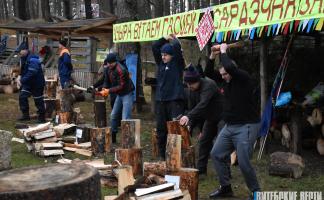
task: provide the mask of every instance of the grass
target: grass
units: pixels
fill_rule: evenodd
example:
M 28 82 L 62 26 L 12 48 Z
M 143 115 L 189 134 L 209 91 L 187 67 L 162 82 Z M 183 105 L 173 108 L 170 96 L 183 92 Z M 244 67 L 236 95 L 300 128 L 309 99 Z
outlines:
M 270 176 L 268 174 L 268 168 L 269 156 L 268 154 L 263 157 L 261 161 L 256 161 L 254 155 L 253 163 L 256 168 L 258 179 L 263 190 L 268 191 L 324 191 L 324 157 L 318 156 L 314 149 L 303 151 L 302 155 L 305 160 L 306 166 L 304 175 L 298 179 L 285 178 Z M 18 94 L 8 95 L 0 94 L 0 129 L 11 131 L 17 137 L 18 137 L 14 128 L 16 118 L 20 115 L 18 103 Z M 28 152 L 24 144 L 12 142 L 12 168 L 18 168 L 27 166 L 42 165 L 56 162 L 57 157 L 41 158 Z M 154 160 L 151 156 L 151 148 L 150 144 L 151 134 L 151 130 L 155 127 L 154 119 L 154 115 L 150 113 L 149 106 L 145 105 L 143 111 L 145 112 L 139 114 L 135 113 L 133 117 L 141 119 L 141 142 L 143 150 L 144 161 L 150 161 Z M 218 184 L 215 171 L 213 169 L 211 161 L 209 161 L 208 172 L 207 176 L 200 180 L 199 185 L 199 200 L 208 199 L 208 193 L 218 187 Z M 234 166 L 232 169 L 232 184 L 236 199 L 245 199 L 249 193 L 241 173 L 238 166 Z M 91 100 L 85 102 L 77 103 L 74 107 L 80 107 L 85 122 L 89 123 L 93 123 L 93 112 Z M 109 195 L 114 195 L 118 192 L 116 188 L 108 188 L 102 187 L 102 196 Z M 72 153 L 66 153 L 65 158 L 73 159 L 75 158 L 86 159 L 85 157 L 79 156 Z M 282 147 L 270 144 L 271 151 L 282 149 Z M 105 160 L 108 164 L 113 158 L 113 154 L 108 154 Z M 30 98 L 31 113 L 35 113 L 35 108 L 31 99 Z M 150 104 L 147 92 L 150 88 L 145 88 L 145 95 L 146 99 Z M 108 107 L 108 114 L 110 109 Z

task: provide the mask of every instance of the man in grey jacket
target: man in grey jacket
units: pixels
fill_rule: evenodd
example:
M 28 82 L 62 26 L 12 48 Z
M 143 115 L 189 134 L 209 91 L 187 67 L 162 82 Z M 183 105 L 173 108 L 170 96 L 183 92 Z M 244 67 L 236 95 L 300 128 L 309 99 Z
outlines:
M 199 121 L 204 120 L 203 128 L 202 133 L 199 139 L 199 151 L 198 164 L 199 174 L 206 174 L 207 170 L 208 157 L 213 146 L 213 138 L 217 135 L 218 127 L 218 123 L 221 117 L 222 110 L 223 96 L 220 91 L 215 82 L 208 78 L 201 78 L 199 73 L 196 68 L 191 65 L 184 71 L 184 80 L 189 88 L 188 101 L 188 105 L 189 111 L 186 116 L 181 117 L 180 122 L 181 125 L 187 125 L 189 121 Z

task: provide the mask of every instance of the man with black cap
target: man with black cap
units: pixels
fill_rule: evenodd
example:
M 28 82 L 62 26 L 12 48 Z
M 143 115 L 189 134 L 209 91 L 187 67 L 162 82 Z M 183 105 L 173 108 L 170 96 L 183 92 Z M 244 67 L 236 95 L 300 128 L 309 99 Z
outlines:
M 174 35 L 170 35 L 160 39 L 153 44 L 152 49 L 156 64 L 157 64 L 157 75 L 156 100 L 156 105 L 157 129 L 159 152 L 161 159 L 165 159 L 165 154 L 167 138 L 167 127 L 166 122 L 172 120 L 184 112 L 184 90 L 182 81 L 183 71 L 185 66 L 180 43 L 178 39 Z
M 188 125 L 189 121 L 193 121 L 204 120 L 201 137 L 200 135 L 199 140 L 199 149 L 198 166 L 199 174 L 207 174 L 207 165 L 210 152 L 213 146 L 213 140 L 216 136 L 218 131 L 218 123 L 221 118 L 223 98 L 223 96 L 220 92 L 219 89 L 214 81 L 206 77 L 202 79 L 197 69 L 190 64 L 186 69 L 184 73 L 184 79 L 189 89 L 188 100 L 188 104 L 189 112 L 184 116 L 180 117 L 180 125 Z
M 16 54 L 18 52 L 21 59 L 21 77 L 18 81 L 18 86 L 20 86 L 19 103 L 20 109 L 22 113 L 22 117 L 17 120 L 22 121 L 26 121 L 30 120 L 28 98 L 33 95 L 35 105 L 38 110 L 38 122 L 41 123 L 45 122 L 45 109 L 43 93 L 45 85 L 45 81 L 40 61 L 38 56 L 31 54 L 28 49 L 28 45 L 26 42 L 22 42 L 16 50 Z
M 59 48 L 60 52 L 58 61 L 58 65 L 59 75 L 60 79 L 61 87 L 64 88 L 68 87 L 72 79 L 71 75 L 73 70 L 73 68 L 71 60 L 71 56 L 69 51 L 66 47 L 67 43 L 67 39 L 63 39 L 59 41 Z
M 118 131 L 118 126 L 120 118 L 120 113 L 122 113 L 122 119 L 131 119 L 131 114 L 133 102 L 133 92 L 135 88 L 133 83 L 130 78 L 129 73 L 126 67 L 117 61 L 117 53 L 111 53 L 107 55 L 106 61 L 108 66 L 106 75 L 104 77 L 104 82 L 102 91 L 100 93 L 101 95 L 106 97 L 110 94 L 115 94 L 116 98 L 111 114 L 112 143 L 116 143 L 116 135 Z

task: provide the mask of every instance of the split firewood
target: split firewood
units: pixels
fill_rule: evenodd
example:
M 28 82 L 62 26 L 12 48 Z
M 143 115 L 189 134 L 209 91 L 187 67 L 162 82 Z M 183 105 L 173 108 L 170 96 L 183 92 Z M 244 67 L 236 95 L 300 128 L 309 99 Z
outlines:
M 183 136 L 174 134 L 168 134 L 167 138 L 166 153 L 166 163 L 168 170 L 172 171 L 176 171 L 181 168 L 181 137 Z
M 68 143 L 64 143 L 64 147 L 70 147 L 80 149 L 87 149 L 91 148 L 91 143 L 89 142 L 87 143 L 74 144 Z
M 169 190 L 173 191 L 174 189 L 175 184 L 173 183 L 167 183 L 163 184 L 147 188 L 141 189 L 136 189 L 135 193 L 136 197 L 138 197 L 154 193 L 165 191 L 169 191 Z
M 74 124 L 63 123 L 53 127 L 53 129 L 59 138 L 60 137 L 64 135 L 70 134 L 74 134 L 76 129 L 76 125 Z
M 39 155 L 45 157 L 48 156 L 63 155 L 64 153 L 64 151 L 60 149 L 61 150 L 41 150 L 39 154 L 41 154 Z
M 139 200 L 157 200 L 155 199 L 163 200 L 161 199 L 165 200 L 178 199 L 184 196 L 181 190 L 180 189 L 176 189 L 176 190 L 167 191 L 154 194 L 151 194 L 147 195 L 137 198 Z
M 123 165 L 125 166 L 118 167 L 117 171 L 118 185 L 118 194 L 120 194 L 124 193 L 124 188 L 129 185 L 133 185 L 135 182 L 135 178 L 134 180 L 133 174 L 132 167 L 128 165 Z
M 90 131 L 90 138 L 92 151 L 94 155 L 100 155 L 105 153 L 110 152 L 111 148 L 111 135 L 110 128 L 108 127 L 104 127 L 102 128 L 91 128 Z
M 37 125 L 36 127 L 31 127 L 27 129 L 22 130 L 23 134 L 28 137 L 29 137 L 39 132 L 45 131 L 49 129 L 50 127 L 50 122 L 48 122 L 46 123 Z
M 132 166 L 132 170 L 134 174 L 134 176 L 141 175 L 143 171 L 142 170 L 143 163 L 142 160 L 143 160 L 142 149 L 140 148 L 138 149 L 115 149 L 115 157 L 120 163 L 124 165 L 128 165 Z
M 50 138 L 56 136 L 56 133 L 54 131 L 50 130 L 46 130 L 46 131 L 36 133 L 32 136 L 37 140 L 42 140 L 40 139 Z
M 159 162 L 144 162 L 143 165 L 144 176 L 149 176 L 150 174 L 154 174 L 165 177 L 167 170 L 166 163 L 165 161 L 161 161 Z
M 126 120 L 122 120 L 121 123 L 121 130 L 122 138 L 121 142 L 122 148 L 139 148 L 141 147 L 140 142 L 140 127 L 141 129 L 140 119 L 128 119 Z
M 171 175 L 178 176 L 180 176 L 180 189 L 184 190 L 188 190 L 190 193 L 191 199 L 194 200 L 198 200 L 198 186 L 199 178 L 198 171 L 197 169 L 189 168 L 180 168 L 179 170 L 175 172 L 171 172 Z
M 84 149 L 76 149 L 75 153 L 89 157 L 93 156 L 92 155 L 92 151 L 91 151 Z
M 158 154 L 158 140 L 157 131 L 155 127 L 152 131 L 151 138 L 152 153 L 152 157 L 155 158 L 157 158 Z
M 182 140 L 181 147 L 183 149 L 187 149 L 189 148 L 191 144 L 190 137 L 190 133 L 187 127 L 180 125 L 179 121 L 177 120 L 173 121 L 168 121 L 167 124 L 168 134 L 174 134 L 181 135 L 181 142 Z
M 166 183 L 165 178 L 162 177 L 154 174 L 150 174 L 147 178 L 148 179 L 152 182 L 156 184 L 162 184 Z
M 63 147 L 63 151 L 64 150 L 72 152 L 76 152 L 77 148 L 69 147 Z

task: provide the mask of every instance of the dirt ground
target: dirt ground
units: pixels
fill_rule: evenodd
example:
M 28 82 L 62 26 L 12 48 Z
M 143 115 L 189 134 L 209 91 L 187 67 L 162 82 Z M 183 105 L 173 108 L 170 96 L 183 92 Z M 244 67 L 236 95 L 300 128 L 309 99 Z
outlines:
M 280 150 L 287 150 L 278 144 L 278 141 L 269 141 L 269 152 L 263 156 L 262 161 L 256 161 L 257 150 L 256 150 L 252 161 L 255 167 L 262 190 L 267 191 L 324 191 L 324 157 L 319 156 L 315 149 L 304 150 L 301 155 L 305 159 L 306 167 L 303 175 L 300 179 L 295 179 L 269 176 L 268 171 L 269 153 Z M 10 95 L 0 94 L 0 129 L 12 131 L 17 138 L 14 127 L 16 118 L 20 116 L 18 101 L 18 94 L 14 94 Z M 154 127 L 154 116 L 150 111 L 149 103 L 143 107 L 143 112 L 138 114 L 134 113 L 133 118 L 141 119 L 141 144 L 143 148 L 144 161 L 155 161 L 151 156 L 151 132 Z M 18 168 L 26 166 L 39 165 L 56 162 L 59 157 L 41 158 L 36 156 L 28 152 L 24 144 L 12 142 L 12 168 Z M 218 187 L 218 183 L 216 173 L 213 168 L 211 160 L 209 160 L 208 175 L 200 178 L 199 185 L 199 200 L 208 199 L 208 194 Z M 246 199 L 249 193 L 238 166 L 232 167 L 232 184 L 235 195 L 235 199 Z M 80 107 L 85 122 L 93 124 L 94 123 L 92 103 L 89 99 L 87 101 L 75 104 L 75 107 Z M 103 196 L 108 195 L 113 195 L 117 193 L 117 189 L 113 188 L 106 188 L 102 187 L 102 192 Z M 71 153 L 66 153 L 64 157 L 72 159 L 76 158 L 85 159 L 85 157 L 75 155 Z M 112 152 L 104 158 L 109 163 L 113 158 Z M 30 98 L 31 113 L 35 113 L 35 108 Z M 196 134 L 192 138 L 196 143 Z M 108 113 L 110 113 L 108 106 L 107 102 Z M 149 100 L 146 93 L 146 99 Z

